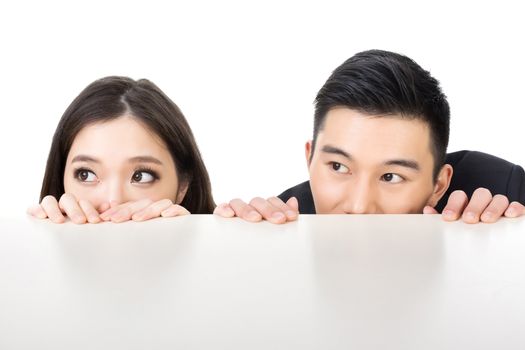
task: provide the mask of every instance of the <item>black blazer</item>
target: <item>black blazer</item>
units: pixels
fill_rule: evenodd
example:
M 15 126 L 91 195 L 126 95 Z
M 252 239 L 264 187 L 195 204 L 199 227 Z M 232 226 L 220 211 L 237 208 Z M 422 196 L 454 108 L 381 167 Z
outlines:
M 449 188 L 436 206 L 436 211 L 441 212 L 445 206 L 451 193 L 456 190 L 463 190 L 467 195 L 470 198 L 475 189 L 482 187 L 489 189 L 493 195 L 500 194 L 507 196 L 510 202 L 517 201 L 525 205 L 525 173 L 522 167 L 491 155 L 475 151 L 460 151 L 447 154 L 446 163 L 450 164 L 454 170 Z M 294 196 L 298 199 L 299 205 L 299 210 L 301 214 L 315 214 L 315 209 L 309 181 L 306 181 L 285 191 L 277 197 L 286 202 L 290 197 Z

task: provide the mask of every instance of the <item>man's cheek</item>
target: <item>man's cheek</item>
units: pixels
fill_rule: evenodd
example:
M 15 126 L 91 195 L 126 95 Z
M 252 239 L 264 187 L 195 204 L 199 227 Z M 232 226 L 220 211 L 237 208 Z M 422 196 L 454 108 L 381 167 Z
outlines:
M 414 193 L 410 193 L 406 194 L 402 194 L 390 199 L 382 205 L 383 210 L 382 211 L 386 213 L 397 214 L 421 214 L 423 210 L 425 203 L 424 199 L 420 198 Z
M 338 207 L 340 207 L 341 202 L 344 201 L 345 193 L 341 186 L 328 183 L 316 188 L 316 194 L 314 197 L 316 200 L 316 206 L 318 213 L 334 213 Z

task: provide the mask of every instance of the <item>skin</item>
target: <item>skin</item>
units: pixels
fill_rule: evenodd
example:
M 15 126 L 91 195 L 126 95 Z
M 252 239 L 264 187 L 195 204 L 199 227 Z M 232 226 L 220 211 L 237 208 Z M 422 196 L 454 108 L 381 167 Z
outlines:
M 382 214 L 421 213 L 426 205 L 435 206 L 447 189 L 452 175 L 452 167 L 447 164 L 441 170 L 435 183 L 433 179 L 434 160 L 431 151 L 430 131 L 427 124 L 419 120 L 404 119 L 399 116 L 379 117 L 366 116 L 356 111 L 346 108 L 335 108 L 327 113 L 325 126 L 318 136 L 316 150 L 312 155 L 312 142 L 306 144 L 306 157 L 309 162 L 310 183 L 317 213 L 324 214 Z
M 310 178 L 310 184 L 317 214 L 372 214 L 419 213 L 436 214 L 434 207 L 449 187 L 453 167 L 447 164 L 440 169 L 436 182 L 433 177 L 434 161 L 431 149 L 430 131 L 427 124 L 419 120 L 403 118 L 399 116 L 369 116 L 348 108 L 341 107 L 330 110 L 327 114 L 323 129 L 319 131 L 314 152 L 311 141 L 306 143 L 305 152 Z M 470 202 L 463 191 L 453 191 L 442 214 L 444 220 L 451 221 L 462 219 L 465 223 L 496 222 L 500 216 L 517 217 L 525 214 L 525 207 L 517 202 L 509 203 L 506 197 L 501 195 L 493 196 L 487 189 L 479 188 L 474 192 Z M 248 221 L 259 221 L 263 219 L 278 224 L 296 220 L 298 215 L 297 199 L 292 198 L 286 203 L 275 197 L 264 199 L 257 197 L 248 203 L 235 199 L 216 208 L 215 214 L 225 217 L 238 216 Z
M 103 221 L 123 222 L 129 220 L 141 221 L 161 216 L 173 216 L 189 214 L 187 210 L 179 205 L 183 199 L 188 186 L 179 180 L 172 156 L 162 140 L 132 116 L 123 116 L 110 121 L 91 124 L 83 128 L 75 138 L 67 158 L 64 174 L 64 183 L 65 193 L 58 201 L 52 196 L 46 196 L 39 205 L 28 209 L 29 214 L 39 218 L 50 218 L 53 222 L 62 223 L 68 217 L 75 223 L 95 223 Z

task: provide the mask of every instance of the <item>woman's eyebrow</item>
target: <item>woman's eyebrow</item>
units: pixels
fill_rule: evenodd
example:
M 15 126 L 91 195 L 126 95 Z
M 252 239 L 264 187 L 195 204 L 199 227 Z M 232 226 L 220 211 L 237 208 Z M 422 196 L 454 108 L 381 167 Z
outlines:
M 136 163 L 152 163 L 160 165 L 163 165 L 163 163 L 158 159 L 154 157 L 150 156 L 137 156 L 135 157 L 129 158 L 129 162 Z
M 100 160 L 97 159 L 87 155 L 78 155 L 74 157 L 71 162 L 73 163 L 76 162 L 89 162 L 100 163 Z

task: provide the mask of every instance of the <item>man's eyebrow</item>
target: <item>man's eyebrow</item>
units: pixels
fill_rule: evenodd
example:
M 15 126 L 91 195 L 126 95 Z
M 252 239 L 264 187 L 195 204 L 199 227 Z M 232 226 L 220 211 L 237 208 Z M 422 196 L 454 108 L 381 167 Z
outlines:
M 76 162 L 89 162 L 100 163 L 100 160 L 97 159 L 93 157 L 86 155 L 78 155 L 74 157 L 71 162 L 73 163 Z
M 383 164 L 389 166 L 391 165 L 400 166 L 408 168 L 416 171 L 420 171 L 420 167 L 418 162 L 412 160 L 404 159 L 394 159 L 383 162 L 385 163 Z
M 163 163 L 158 159 L 152 156 L 138 156 L 130 158 L 129 157 L 129 162 L 136 163 L 152 163 L 160 165 L 163 165 Z
M 322 147 L 322 152 L 333 154 L 340 155 L 346 158 L 351 161 L 353 160 L 352 156 L 348 153 L 341 149 L 340 148 L 328 145 L 326 145 Z

